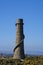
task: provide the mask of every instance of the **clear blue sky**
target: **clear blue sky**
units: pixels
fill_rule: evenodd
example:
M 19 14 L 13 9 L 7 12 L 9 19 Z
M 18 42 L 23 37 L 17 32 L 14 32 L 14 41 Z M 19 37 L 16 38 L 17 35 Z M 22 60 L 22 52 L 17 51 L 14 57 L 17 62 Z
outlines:
M 25 19 L 24 20 L 24 27 L 25 41 L 24 45 L 25 51 L 25 53 L 28 53 L 26 54 L 31 53 L 35 54 L 36 52 L 36 55 L 38 51 L 39 52 L 38 55 L 39 53 L 43 54 L 43 0 L 0 0 L 0 52 L 1 52 L 5 53 L 3 52 L 13 53 L 13 49 L 15 46 L 16 32 L 16 26 L 15 28 L 16 19 L 21 18 Z

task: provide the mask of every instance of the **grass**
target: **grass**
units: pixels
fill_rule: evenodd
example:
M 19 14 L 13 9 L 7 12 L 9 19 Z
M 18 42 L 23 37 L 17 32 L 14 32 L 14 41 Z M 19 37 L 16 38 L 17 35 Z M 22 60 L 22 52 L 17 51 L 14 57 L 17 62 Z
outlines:
M 43 56 L 29 56 L 31 57 L 26 57 L 22 63 L 20 60 L 21 59 L 15 59 L 15 60 L 10 57 L 8 58 L 2 59 L 4 58 L 0 58 L 0 65 L 43 65 Z

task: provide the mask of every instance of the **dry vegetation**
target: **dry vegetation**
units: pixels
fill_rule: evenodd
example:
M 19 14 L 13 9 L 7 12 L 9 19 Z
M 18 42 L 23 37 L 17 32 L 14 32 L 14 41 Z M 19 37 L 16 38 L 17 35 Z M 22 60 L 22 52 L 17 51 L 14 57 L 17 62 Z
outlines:
M 0 58 L 0 65 L 43 65 L 43 56 L 33 56 L 35 57 L 30 56 L 32 57 L 27 57 L 23 60 L 25 61 L 20 62 L 22 61 L 15 59 L 17 60 L 11 59 L 13 58 L 8 58 L 4 59 Z

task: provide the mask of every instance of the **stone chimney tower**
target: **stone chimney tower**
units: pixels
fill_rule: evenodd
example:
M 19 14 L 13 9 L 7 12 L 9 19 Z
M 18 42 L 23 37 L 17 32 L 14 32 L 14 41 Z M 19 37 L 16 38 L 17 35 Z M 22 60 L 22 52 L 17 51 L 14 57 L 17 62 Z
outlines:
M 24 59 L 25 55 L 24 54 L 24 37 L 23 28 L 24 22 L 23 24 L 23 19 L 18 19 L 15 25 L 16 25 L 16 45 L 14 49 L 14 54 L 13 58 L 16 59 Z

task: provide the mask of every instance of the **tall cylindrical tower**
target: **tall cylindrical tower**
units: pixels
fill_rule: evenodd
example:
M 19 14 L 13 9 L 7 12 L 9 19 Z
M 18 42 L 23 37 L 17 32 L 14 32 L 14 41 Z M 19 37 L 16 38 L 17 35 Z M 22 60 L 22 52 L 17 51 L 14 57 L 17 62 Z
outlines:
M 14 54 L 13 58 L 16 59 L 23 59 L 25 57 L 24 52 L 24 35 L 23 30 L 23 26 L 24 22 L 23 24 L 23 19 L 18 19 L 16 23 L 16 45 L 14 49 Z

